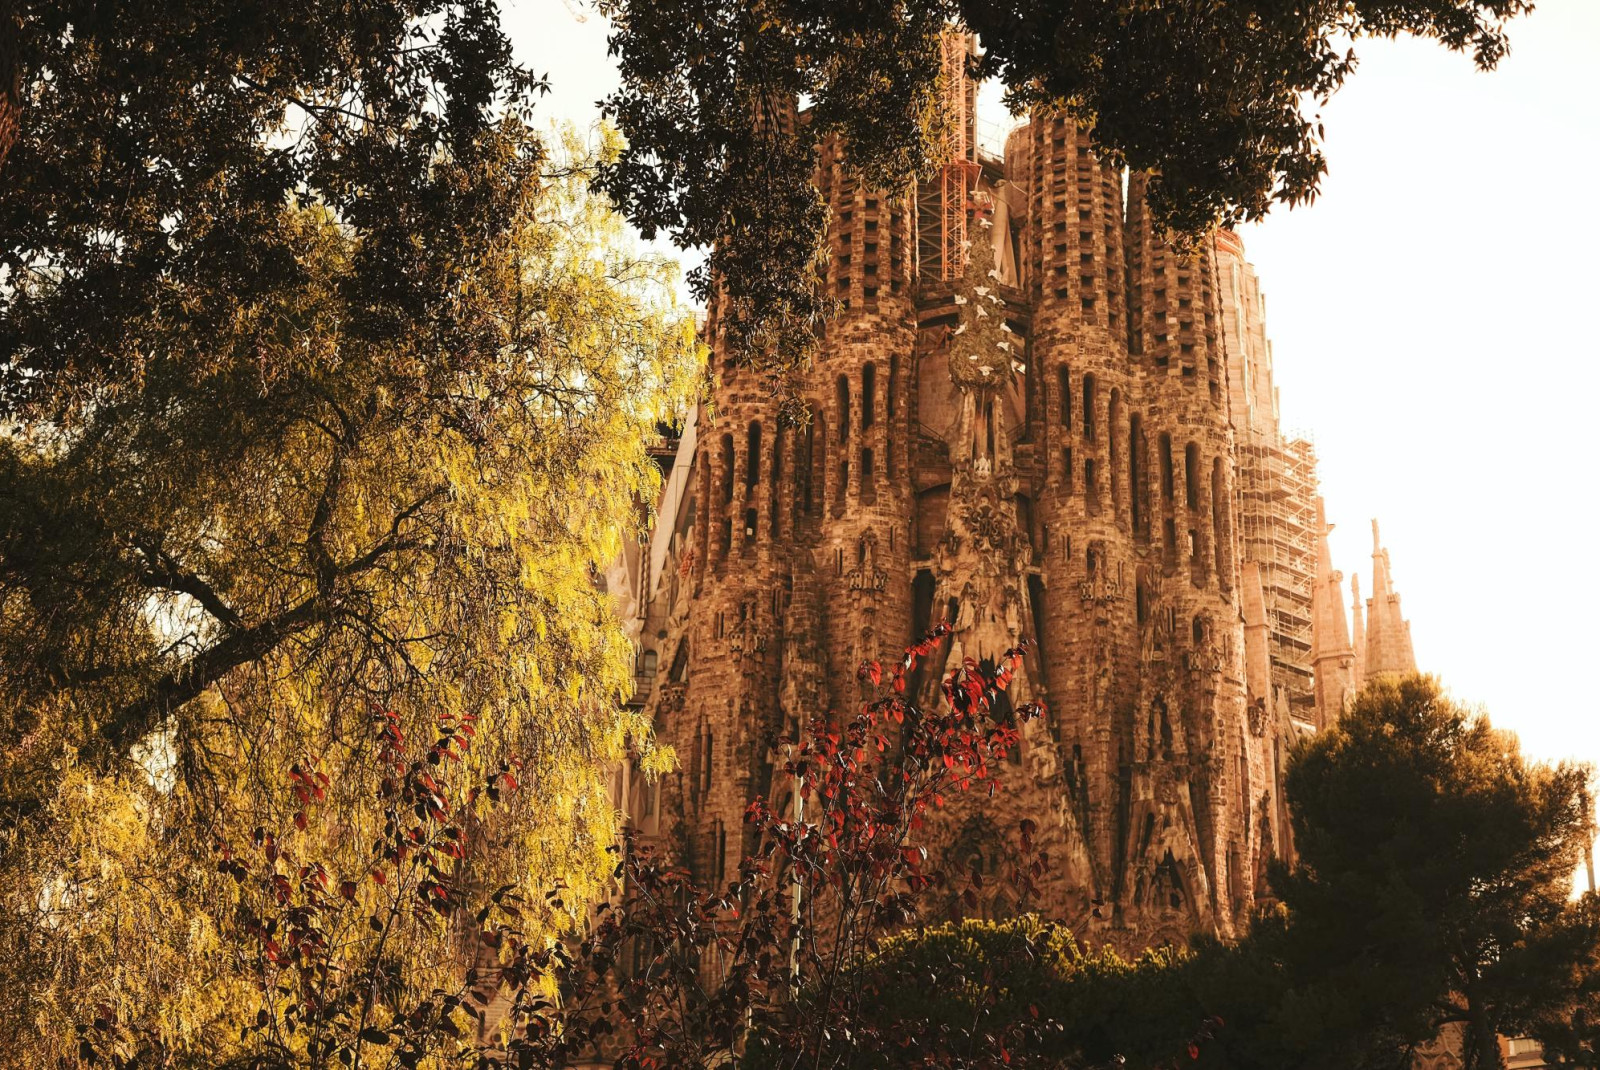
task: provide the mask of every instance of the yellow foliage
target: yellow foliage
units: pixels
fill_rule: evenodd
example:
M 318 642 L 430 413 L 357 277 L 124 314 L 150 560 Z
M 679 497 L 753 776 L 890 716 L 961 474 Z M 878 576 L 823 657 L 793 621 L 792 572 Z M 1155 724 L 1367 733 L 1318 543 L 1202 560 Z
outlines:
M 218 844 L 246 851 L 257 828 L 273 830 L 293 857 L 325 864 L 333 878 L 359 881 L 362 909 L 379 910 L 388 891 L 363 878 L 383 824 L 371 711 L 394 710 L 408 737 L 431 741 L 442 713 L 477 716 L 477 738 L 450 775 L 462 786 L 520 759 L 522 789 L 475 805 L 467 863 L 477 886 L 520 888 L 535 932 L 556 933 L 607 887 L 617 829 L 603 774 L 633 749 L 646 771 L 665 768 L 645 720 L 622 704 L 632 686 L 631 649 L 593 577 L 612 560 L 660 478 L 645 449 L 659 422 L 680 415 L 704 362 L 689 313 L 675 304 L 670 264 L 630 253 L 619 218 L 587 189 L 591 166 L 572 135 L 527 187 L 524 224 L 514 236 L 465 244 L 470 267 L 451 307 L 430 310 L 481 339 L 467 351 L 438 351 L 426 335 L 385 336 L 347 285 L 360 239 L 315 209 L 286 209 L 282 225 L 295 235 L 304 279 L 278 302 L 239 310 L 254 351 L 211 353 L 202 338 L 165 337 L 138 392 L 75 412 L 75 424 L 16 428 L 0 442 L 0 477 L 58 538 L 36 577 L 0 587 L 0 719 L 14 745 L 0 757 L 0 783 L 18 816 L 0 819 L 0 950 L 18 970 L 0 998 L 0 1042 L 21 1065 L 54 1066 L 100 1018 L 122 1049 L 207 1066 L 250 1049 L 239 1028 L 262 1005 L 264 971 L 242 922 L 240 885 L 217 871 Z M 386 948 L 404 992 L 458 984 L 467 952 L 460 928 L 410 915 Z M 287 771 L 298 762 L 328 775 L 327 799 L 309 808 L 295 798 Z M 367 931 L 333 932 L 355 962 Z M 561 909 L 544 905 L 546 888 L 567 887 Z

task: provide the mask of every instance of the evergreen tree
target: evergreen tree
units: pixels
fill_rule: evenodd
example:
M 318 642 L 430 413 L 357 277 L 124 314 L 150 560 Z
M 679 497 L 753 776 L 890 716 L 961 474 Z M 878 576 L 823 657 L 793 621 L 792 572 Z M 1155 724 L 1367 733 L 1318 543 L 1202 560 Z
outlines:
M 1335 1046 L 1344 1035 L 1383 1065 L 1394 1065 L 1394 1051 L 1431 1038 L 1451 1022 L 1463 1027 L 1468 1070 L 1500 1066 L 1497 1036 L 1524 1036 L 1546 1011 L 1569 1000 L 1577 967 L 1593 954 L 1597 935 L 1590 910 L 1571 902 L 1572 879 L 1592 830 L 1588 814 L 1587 766 L 1530 762 L 1520 752 L 1515 737 L 1449 699 L 1432 677 L 1413 676 L 1370 683 L 1334 728 L 1306 742 L 1289 767 L 1286 782 L 1299 865 L 1275 881 L 1289 914 L 1283 953 L 1292 990 L 1279 1012 L 1281 1028 L 1315 1030 Z

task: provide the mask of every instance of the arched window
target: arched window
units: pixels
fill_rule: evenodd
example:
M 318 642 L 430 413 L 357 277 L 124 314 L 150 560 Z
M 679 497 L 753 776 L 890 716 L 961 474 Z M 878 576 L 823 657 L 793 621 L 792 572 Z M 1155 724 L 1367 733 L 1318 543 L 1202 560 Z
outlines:
M 807 515 L 815 515 L 819 504 L 816 500 L 816 492 L 823 487 L 825 477 L 822 469 L 826 440 L 825 416 L 812 409 L 810 419 L 805 429 L 803 443 L 803 456 L 799 460 L 797 467 L 802 484 L 801 493 L 803 508 Z M 824 451 L 818 451 L 818 443 L 824 444 Z
M 1146 481 L 1143 468 L 1145 455 L 1142 419 L 1137 413 L 1130 417 L 1128 457 L 1129 463 L 1129 480 L 1131 511 L 1131 523 L 1135 538 L 1148 539 Z
M 1092 442 L 1096 440 L 1097 434 L 1095 419 L 1097 385 L 1095 375 L 1085 375 L 1083 379 L 1082 394 L 1083 413 L 1082 418 L 1082 432 L 1085 439 Z
M 1233 563 L 1230 520 L 1223 460 L 1219 457 L 1213 460 L 1211 488 L 1213 528 L 1213 550 L 1219 584 L 1224 591 L 1231 591 L 1233 583 Z
M 713 784 L 714 744 L 714 737 L 709 724 L 703 726 L 702 744 L 701 749 L 702 756 L 700 789 L 703 794 L 709 792 Z
M 1062 366 L 1057 369 L 1057 400 L 1060 426 L 1070 429 L 1072 423 L 1072 407 L 1070 383 L 1070 371 L 1068 367 Z
M 722 499 L 724 503 L 732 502 L 733 496 L 735 459 L 734 441 L 732 434 L 724 434 L 721 439 L 722 491 Z
M 769 527 L 772 533 L 776 534 L 779 527 L 780 499 L 780 489 L 783 485 L 784 475 L 782 468 L 785 457 L 784 444 L 787 434 L 780 428 L 775 434 L 772 446 L 771 477 L 769 500 Z
M 1113 509 L 1120 518 L 1123 510 L 1122 481 L 1123 473 L 1121 435 L 1123 421 L 1121 392 L 1113 388 L 1110 395 L 1108 423 L 1109 427 L 1109 444 L 1108 471 Z
M 1161 488 L 1164 503 L 1170 505 L 1174 498 L 1174 470 L 1171 435 L 1163 431 L 1159 439 L 1160 458 Z
M 1201 470 L 1201 460 L 1199 447 L 1193 442 L 1189 442 L 1185 450 L 1186 504 L 1191 511 L 1198 511 L 1200 506 Z
M 850 428 L 850 385 L 848 377 L 840 374 L 836 382 L 836 401 L 839 424 L 839 439 L 842 443 L 849 438 Z
M 872 426 L 875 418 L 875 387 L 876 371 L 874 363 L 868 362 L 862 368 L 862 376 L 860 427 L 864 430 Z
M 760 476 L 760 458 L 762 442 L 762 429 L 759 421 L 753 421 L 748 427 L 745 482 L 747 489 L 752 488 L 758 483 Z

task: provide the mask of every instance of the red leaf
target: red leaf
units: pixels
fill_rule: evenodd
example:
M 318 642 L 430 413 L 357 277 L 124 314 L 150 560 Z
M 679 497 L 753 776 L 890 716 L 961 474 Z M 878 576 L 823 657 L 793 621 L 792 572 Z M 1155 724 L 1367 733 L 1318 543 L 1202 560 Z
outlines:
M 304 830 L 307 826 L 307 819 L 304 811 L 297 811 L 294 816 L 294 823 L 297 829 Z

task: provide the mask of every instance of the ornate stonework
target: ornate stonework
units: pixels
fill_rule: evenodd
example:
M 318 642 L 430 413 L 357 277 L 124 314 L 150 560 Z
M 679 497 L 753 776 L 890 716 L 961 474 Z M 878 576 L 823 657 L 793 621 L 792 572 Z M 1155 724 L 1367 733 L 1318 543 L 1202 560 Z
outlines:
M 999 796 L 952 800 L 930 833 L 952 863 L 1028 816 L 1055 863 L 1043 904 L 1092 939 L 1134 948 L 1202 932 L 1235 933 L 1262 892 L 1267 859 L 1289 842 L 1277 775 L 1293 726 L 1308 720 L 1310 681 L 1312 649 L 1296 654 L 1292 606 L 1267 605 L 1265 570 L 1290 590 L 1282 565 L 1242 554 L 1239 436 L 1278 436 L 1231 376 L 1271 381 L 1265 346 L 1229 335 L 1258 315 L 1229 304 L 1255 294 L 1254 281 L 1219 283 L 1219 263 L 1242 262 L 1242 246 L 1229 234 L 1184 257 L 1151 229 L 1139 182 L 1097 161 L 1071 122 L 1042 113 L 1009 137 L 1005 159 L 974 159 L 968 184 L 963 270 L 917 263 L 918 214 L 930 201 L 913 190 L 894 195 L 861 188 L 830 146 L 821 156 L 816 181 L 833 214 L 824 287 L 841 302 L 803 387 L 810 425 L 780 428 L 770 388 L 724 357 L 713 306 L 705 328 L 717 384 L 674 461 L 647 567 L 638 568 L 643 697 L 682 766 L 663 786 L 655 834 L 707 880 L 732 871 L 749 796 L 765 792 L 785 806 L 773 744 L 806 716 L 860 702 L 859 662 L 893 656 L 940 618 L 954 627 L 929 669 L 911 684 L 926 702 L 936 697 L 939 667 L 997 657 L 1023 637 L 1035 644 L 1012 685 L 1011 700 L 1043 699 L 1047 716 L 1030 724 Z M 1273 488 L 1270 471 L 1250 469 L 1264 503 L 1305 489 Z

